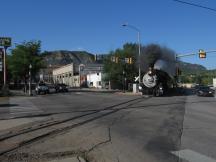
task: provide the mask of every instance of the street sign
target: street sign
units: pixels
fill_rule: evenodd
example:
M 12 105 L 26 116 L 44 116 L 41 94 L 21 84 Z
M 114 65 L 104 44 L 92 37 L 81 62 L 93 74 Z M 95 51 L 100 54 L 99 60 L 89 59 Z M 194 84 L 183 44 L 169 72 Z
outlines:
M 0 37 L 0 46 L 9 47 L 11 46 L 11 38 L 9 37 Z

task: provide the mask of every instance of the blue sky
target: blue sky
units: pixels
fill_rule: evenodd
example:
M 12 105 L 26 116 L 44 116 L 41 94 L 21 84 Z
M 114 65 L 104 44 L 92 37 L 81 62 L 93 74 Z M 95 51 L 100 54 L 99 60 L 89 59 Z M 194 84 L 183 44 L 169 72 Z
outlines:
M 216 12 L 182 4 L 169 0 L 79 0 L 0 0 L 1 7 L 0 16 L 1 23 L 0 30 L 0 36 L 8 36 L 12 37 L 14 43 L 19 43 L 30 40 L 42 40 L 42 50 L 85 50 L 94 53 L 107 53 L 112 50 L 122 47 L 125 42 L 137 42 L 137 33 L 131 29 L 120 26 L 126 22 L 137 27 L 141 30 L 141 40 L 142 44 L 157 43 L 163 46 L 167 46 L 180 54 L 195 52 L 201 49 L 209 50 L 216 49 Z M 201 64 L 210 69 L 216 68 L 216 53 L 212 54 L 208 54 L 206 59 L 200 60 L 197 55 L 181 59 L 184 61 Z M 216 9 L 216 0 L 186 0 L 184 1 L 196 3 Z

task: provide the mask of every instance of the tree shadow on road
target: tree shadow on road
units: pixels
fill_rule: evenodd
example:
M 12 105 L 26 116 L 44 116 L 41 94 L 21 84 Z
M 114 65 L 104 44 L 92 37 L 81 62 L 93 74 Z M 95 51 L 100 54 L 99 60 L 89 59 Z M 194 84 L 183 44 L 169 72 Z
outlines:
M 0 104 L 0 107 L 11 107 L 20 106 L 17 104 L 12 104 L 6 103 L 8 104 Z

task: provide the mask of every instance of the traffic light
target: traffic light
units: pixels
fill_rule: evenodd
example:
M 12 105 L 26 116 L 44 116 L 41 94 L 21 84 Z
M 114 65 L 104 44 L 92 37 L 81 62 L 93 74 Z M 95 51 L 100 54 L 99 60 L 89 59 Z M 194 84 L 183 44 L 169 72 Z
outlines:
M 200 59 L 205 58 L 206 58 L 206 52 L 204 50 L 200 49 L 199 52 L 199 58 L 202 58 Z
M 118 63 L 119 59 L 118 57 L 115 57 L 115 63 Z
M 176 70 L 176 74 L 177 76 L 181 75 L 182 72 L 181 71 L 179 67 L 177 67 Z
M 125 61 L 124 62 L 128 64 L 132 64 L 132 58 L 130 56 L 129 58 L 125 58 Z
M 132 64 L 133 62 L 132 57 L 130 57 L 129 60 L 129 64 Z
M 129 58 L 125 58 L 125 59 L 124 63 L 128 63 L 129 65 Z
M 115 57 L 113 55 L 111 58 L 111 62 L 115 62 Z
M 0 59 L 3 58 L 4 53 L 4 49 L 2 48 L 0 48 Z
M 119 63 L 117 62 L 119 62 L 119 58 L 114 56 L 111 57 L 111 62 Z

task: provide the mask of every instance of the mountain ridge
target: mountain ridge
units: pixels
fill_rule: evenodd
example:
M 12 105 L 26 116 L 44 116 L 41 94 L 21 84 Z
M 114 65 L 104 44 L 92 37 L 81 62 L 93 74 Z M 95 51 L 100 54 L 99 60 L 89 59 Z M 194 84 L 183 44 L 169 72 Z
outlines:
M 95 54 L 90 53 L 86 51 L 74 51 L 60 50 L 57 50 L 53 51 L 46 51 L 41 54 L 46 66 L 62 66 L 68 64 L 73 63 L 77 65 L 82 64 L 90 64 L 95 63 Z M 187 73 L 196 73 L 200 72 L 207 71 L 207 68 L 201 65 L 180 61 L 178 64 L 182 72 Z

